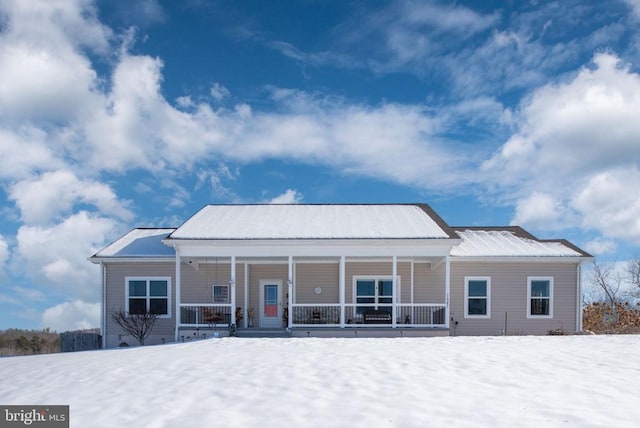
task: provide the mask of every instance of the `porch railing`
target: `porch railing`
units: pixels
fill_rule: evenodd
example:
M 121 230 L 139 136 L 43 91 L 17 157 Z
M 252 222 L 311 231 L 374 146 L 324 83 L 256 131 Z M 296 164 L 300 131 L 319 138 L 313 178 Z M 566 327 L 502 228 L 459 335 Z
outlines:
M 395 305 L 395 314 L 393 314 L 393 304 L 381 304 L 376 305 L 370 304 L 344 304 L 344 327 L 391 327 L 395 315 L 396 327 L 442 327 L 446 325 L 445 312 L 445 304 L 421 303 L 408 304 L 404 303 Z M 185 327 L 195 327 L 228 326 L 231 322 L 232 304 L 180 304 L 180 326 Z M 313 304 L 297 303 L 292 305 L 290 313 L 293 327 L 316 327 L 320 326 L 335 327 L 341 326 L 340 314 L 341 304 Z M 391 315 L 387 317 L 376 317 L 368 320 L 365 314 L 373 311 L 379 313 L 385 312 Z
M 228 326 L 231 322 L 231 318 L 232 304 L 180 304 L 180 325 L 188 327 Z
M 316 326 L 320 325 L 331 326 L 340 326 L 340 304 L 292 304 L 292 322 L 293 326 Z
M 446 323 L 445 315 L 446 311 L 446 304 L 421 303 L 407 304 L 396 304 L 395 312 L 392 304 L 344 304 L 345 320 L 345 327 L 377 327 L 384 326 L 391 327 L 395 315 L 396 327 L 444 327 Z M 292 326 L 296 327 L 305 326 L 340 326 L 340 304 L 307 304 L 297 303 L 292 305 Z M 383 314 L 381 316 L 370 316 L 371 313 Z M 388 317 L 384 316 L 384 312 L 389 313 Z

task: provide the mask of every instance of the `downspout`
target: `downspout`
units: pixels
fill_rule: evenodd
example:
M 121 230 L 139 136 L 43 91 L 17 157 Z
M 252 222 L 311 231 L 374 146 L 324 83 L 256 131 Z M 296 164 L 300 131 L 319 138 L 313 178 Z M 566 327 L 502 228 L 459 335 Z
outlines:
M 236 257 L 231 255 L 231 272 L 230 276 L 231 296 L 231 322 L 235 327 L 236 323 L 236 315 L 235 311 L 236 305 Z
M 397 282 L 397 256 L 394 255 L 392 259 L 392 329 L 397 327 L 397 294 L 396 290 Z
M 293 256 L 289 256 L 288 261 L 288 281 L 287 306 L 288 310 L 287 317 L 287 329 L 292 329 L 293 309 L 292 305 L 293 301 Z
M 102 349 L 106 349 L 106 318 L 107 314 L 106 307 L 106 267 L 103 261 L 100 262 L 101 273 L 102 301 L 100 319 L 101 317 L 101 328 L 102 344 L 101 342 Z
M 341 256 L 339 264 L 339 292 L 340 314 L 340 327 L 345 329 L 345 267 L 345 256 Z
M 450 325 L 450 256 L 446 254 L 445 265 L 445 328 L 449 329 Z
M 576 273 L 577 277 L 576 286 L 576 332 L 582 332 L 582 320 L 583 316 L 582 312 L 582 303 L 583 299 L 582 297 L 581 274 L 581 270 L 582 262 L 577 263 Z
M 178 343 L 179 333 L 179 328 L 181 320 L 181 263 L 179 251 L 178 247 L 174 247 L 176 252 L 175 285 L 175 342 Z

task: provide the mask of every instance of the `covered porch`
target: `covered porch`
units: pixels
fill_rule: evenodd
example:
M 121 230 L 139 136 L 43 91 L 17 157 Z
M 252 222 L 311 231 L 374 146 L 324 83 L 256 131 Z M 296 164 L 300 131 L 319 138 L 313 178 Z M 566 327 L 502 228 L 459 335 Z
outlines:
M 176 341 L 181 335 L 180 331 L 226 329 L 232 325 L 240 329 L 284 329 L 294 335 L 331 335 L 354 336 L 346 330 L 366 329 L 371 333 L 388 330 L 421 329 L 446 330 L 449 326 L 449 314 L 450 264 L 448 255 L 412 256 L 284 256 L 277 257 L 185 255 L 178 254 L 176 258 L 176 313 L 179 314 L 176 327 Z

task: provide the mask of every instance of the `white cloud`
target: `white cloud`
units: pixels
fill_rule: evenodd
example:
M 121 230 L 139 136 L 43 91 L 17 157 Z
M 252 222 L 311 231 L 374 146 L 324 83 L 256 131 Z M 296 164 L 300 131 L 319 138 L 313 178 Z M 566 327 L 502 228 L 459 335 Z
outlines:
M 517 132 L 508 140 L 494 157 L 484 163 L 483 168 L 487 181 L 498 185 L 502 191 L 509 188 L 519 202 L 515 220 L 529 219 L 541 227 L 546 222 L 552 226 L 557 219 L 571 213 L 579 215 L 575 223 L 582 223 L 583 227 L 598 230 L 606 236 L 634 240 L 640 238 L 640 169 L 640 151 L 637 146 L 640 139 L 640 123 L 637 119 L 637 113 L 640 109 L 640 76 L 632 71 L 610 52 L 594 55 L 593 68 L 584 68 L 564 82 L 547 85 L 537 90 L 521 104 L 517 120 Z M 545 203 L 546 210 L 537 219 L 533 209 L 535 204 L 527 199 L 534 192 L 547 195 Z
M 5 265 L 9 258 L 10 252 L 8 243 L 4 237 L 0 233 L 0 279 L 4 277 L 5 273 Z
M 176 104 L 180 107 L 184 109 L 192 107 L 195 105 L 190 96 L 181 96 L 176 98 Z
M 599 237 L 587 242 L 584 246 L 585 250 L 591 254 L 598 256 L 600 255 L 609 254 L 613 253 L 616 250 L 617 246 L 616 242 L 613 240 Z
M 121 171 L 137 167 L 155 171 L 168 167 L 185 167 L 205 159 L 224 150 L 223 140 L 225 123 L 206 103 L 197 105 L 192 113 L 175 109 L 161 94 L 162 68 L 163 63 L 160 59 L 146 56 L 135 56 L 124 52 L 112 76 L 112 91 L 105 95 L 106 101 L 102 108 L 93 110 L 89 119 L 81 124 L 82 132 L 93 150 L 88 154 L 90 165 L 98 170 Z
M 304 197 L 301 193 L 294 189 L 287 189 L 284 193 L 277 196 L 271 199 L 270 199 L 268 203 L 273 204 L 298 204 L 302 202 Z
M 239 119 L 235 139 L 238 143 L 227 150 L 227 156 L 246 161 L 274 157 L 295 159 L 307 162 L 322 163 L 344 172 L 376 177 L 407 184 L 415 184 L 437 191 L 465 183 L 469 178 L 466 174 L 470 160 L 452 144 L 448 145 L 437 136 L 442 129 L 443 120 L 428 113 L 423 107 L 415 105 L 384 104 L 374 107 L 346 104 L 340 99 L 318 98 L 299 91 L 278 91 L 276 100 L 283 106 L 284 112 L 253 114 L 247 118 Z
M 637 18 L 640 18 L 640 0 L 625 0 L 625 1 L 629 6 L 632 10 L 634 14 L 635 14 Z
M 538 192 L 534 192 L 529 196 L 518 201 L 516 205 L 516 212 L 511 224 L 542 230 L 553 230 L 560 229 L 571 224 L 570 216 L 567 215 L 567 211 L 552 195 Z
M 226 98 L 230 96 L 230 92 L 229 91 L 226 87 L 221 84 L 217 82 L 215 82 L 212 86 L 210 90 L 210 94 L 215 101 L 219 102 Z
M 10 24 L 5 26 L 0 34 L 0 118 L 7 120 L 39 119 L 52 120 L 69 119 L 80 113 L 90 102 L 97 75 L 87 57 L 81 53 L 82 48 L 89 48 L 102 53 L 108 52 L 111 31 L 97 20 L 97 11 L 91 3 L 86 1 L 50 1 L 43 0 L 31 2 L 1 2 L 0 14 L 4 14 Z
M 493 161 L 504 162 L 513 170 L 522 168 L 521 162 L 533 152 L 536 156 L 530 168 L 557 169 L 556 175 L 567 178 L 579 174 L 589 173 L 613 166 L 617 167 L 637 160 L 640 156 L 637 146 L 637 140 L 640 135 L 640 121 L 635 119 L 640 108 L 640 77 L 621 64 L 615 55 L 602 53 L 594 56 L 595 69 L 584 68 L 569 82 L 545 86 L 535 91 L 531 97 L 525 101 L 521 110 L 520 129 L 504 147 L 501 153 Z
M 161 89 L 163 64 L 160 58 L 131 54 L 124 43 L 111 76 L 111 85 L 99 85 L 88 57 L 82 55 L 68 33 L 57 29 L 57 39 L 71 58 L 60 63 L 60 75 L 70 75 L 76 92 L 66 91 L 67 82 L 58 82 L 47 100 L 25 98 L 24 112 L 31 112 L 44 105 L 67 106 L 69 94 L 82 106 L 56 116 L 55 126 L 32 130 L 38 139 L 29 138 L 27 146 L 35 155 L 31 161 L 18 146 L 25 138 L 3 144 L 0 123 L 0 152 L 11 153 L 13 173 L 28 181 L 17 186 L 34 187 L 34 170 L 49 172 L 70 168 L 66 165 L 72 162 L 75 168 L 84 170 L 78 176 L 95 176 L 105 171 L 124 172 L 132 168 L 143 168 L 153 172 L 168 169 L 184 169 L 222 156 L 243 163 L 278 157 L 323 164 L 340 170 L 439 190 L 467 180 L 464 172 L 467 160 L 438 136 L 445 121 L 421 106 L 384 103 L 377 106 L 353 105 L 336 98 L 324 98 L 298 91 L 274 89 L 273 94 L 278 111 L 269 113 L 254 113 L 249 106 L 241 104 L 231 109 L 214 110 L 206 103 L 195 104 L 191 97 L 182 97 L 175 101 L 184 111 L 174 107 L 163 97 Z M 433 21 L 425 12 L 420 16 L 402 18 L 423 25 L 454 32 L 452 23 L 468 22 L 473 13 L 467 9 L 456 7 L 440 12 L 449 18 Z M 51 200 L 46 197 L 27 196 L 16 191 L 13 196 L 27 217 L 41 221 L 45 216 L 42 207 Z M 95 200 L 96 195 L 80 195 L 76 191 L 75 198 L 63 197 L 52 206 L 63 211 L 73 200 L 99 204 L 103 211 L 105 200 Z M 76 7 L 63 12 L 87 17 L 87 26 L 95 22 L 95 13 Z M 228 96 L 228 90 L 217 82 L 211 89 L 213 98 L 221 99 Z M 103 28 L 91 46 L 100 47 L 99 39 L 109 44 L 110 32 Z M 95 191 L 106 197 L 108 188 L 96 182 L 84 180 L 83 187 L 90 183 Z M 24 21 L 18 21 L 34 40 L 44 36 Z M 53 58 L 62 47 L 45 44 L 40 50 Z M 13 79 L 21 86 L 20 77 L 10 73 L 4 81 L 7 88 L 13 88 Z M 489 20 L 474 21 L 473 29 L 485 26 Z M 424 9 L 417 4 L 408 3 L 403 7 Z M 25 44 L 28 56 L 36 55 L 39 50 L 31 51 Z M 75 70 L 89 70 L 85 75 L 77 76 Z M 32 64 L 25 64 L 27 70 L 35 70 Z M 43 177 L 52 180 L 58 173 Z M 64 72 L 65 63 L 70 69 L 68 74 Z M 29 118 L 36 120 L 39 116 L 35 113 Z M 478 108 L 460 105 L 463 109 Z
M 20 296 L 26 301 L 45 301 L 46 297 L 45 293 L 39 290 L 31 288 L 19 286 L 13 286 L 12 289 L 15 294 Z
M 9 256 L 9 249 L 8 244 L 4 237 L 0 234 L 0 267 L 4 265 L 4 264 L 7 260 Z
M 54 286 L 68 295 L 97 300 L 99 293 L 99 273 L 97 267 L 87 262 L 87 257 L 99 249 L 122 229 L 114 220 L 101 217 L 82 211 L 70 216 L 60 223 L 52 226 L 20 226 L 16 239 L 17 243 L 11 263 L 14 270 L 21 270 L 36 283 L 44 287 Z
M 633 240 L 640 239 L 640 171 L 636 168 L 621 169 L 607 171 L 592 176 L 586 184 L 580 188 L 578 193 L 573 196 L 572 204 L 583 214 L 582 227 L 596 229 L 609 236 Z
M 100 326 L 100 303 L 89 303 L 82 300 L 75 300 L 73 301 L 68 301 L 46 309 L 42 315 L 42 327 L 51 329 L 60 332 L 96 328 Z
M 446 52 L 447 43 L 456 40 L 466 39 L 472 35 L 487 30 L 496 22 L 499 16 L 478 13 L 463 6 L 406 0 L 395 3 L 384 10 L 366 17 L 354 27 L 356 31 L 350 30 L 349 38 L 353 44 L 365 39 L 380 39 L 380 44 L 386 51 L 384 57 L 368 62 L 379 71 L 391 71 L 406 67 L 417 71 L 427 60 Z
M 17 179 L 22 179 L 31 176 L 34 170 L 45 171 L 61 167 L 65 164 L 54 152 L 50 146 L 49 137 L 46 132 L 32 126 L 22 126 L 15 130 L 5 129 L 0 128 L 0 156 L 3 160 L 2 168 L 0 168 L 0 179 L 8 180 Z
M 15 184 L 10 193 L 10 198 L 15 201 L 21 212 L 23 221 L 30 223 L 44 224 L 55 218 L 60 214 L 67 213 L 78 203 L 89 204 L 93 205 L 105 215 L 111 215 L 128 221 L 133 215 L 119 199 L 109 186 L 92 180 L 80 180 L 73 172 L 66 170 L 45 173 L 34 179 L 24 180 Z

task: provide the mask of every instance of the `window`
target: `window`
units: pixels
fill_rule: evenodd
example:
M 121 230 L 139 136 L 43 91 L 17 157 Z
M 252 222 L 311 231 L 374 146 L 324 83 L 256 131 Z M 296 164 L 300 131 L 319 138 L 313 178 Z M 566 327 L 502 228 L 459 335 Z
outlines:
M 391 277 L 380 277 L 378 278 L 354 278 L 355 303 L 360 304 L 372 304 L 369 306 L 362 306 L 356 307 L 356 314 L 360 315 L 369 310 L 383 310 L 391 313 L 391 308 L 393 297 L 393 282 Z M 398 275 L 398 284 L 400 279 Z
M 142 314 L 146 312 L 152 313 L 161 316 L 170 316 L 170 278 L 166 277 L 152 278 L 126 278 L 126 303 L 127 311 L 131 314 Z
M 489 277 L 465 277 L 465 312 L 464 314 L 465 318 L 490 318 L 491 314 L 490 301 L 490 294 L 491 282 Z
M 213 285 L 213 303 L 220 303 L 224 304 L 229 303 L 229 285 Z
M 528 318 L 553 318 L 553 278 L 549 277 L 528 277 L 527 315 Z

